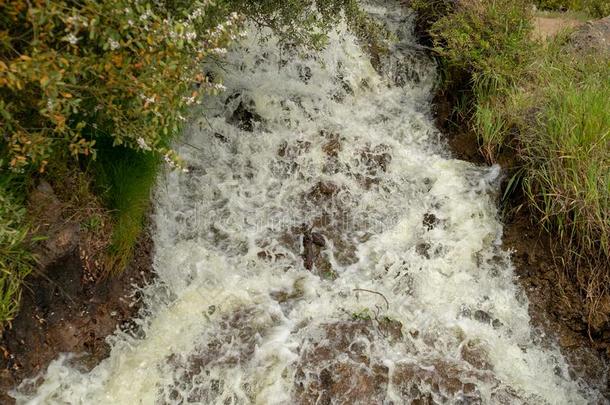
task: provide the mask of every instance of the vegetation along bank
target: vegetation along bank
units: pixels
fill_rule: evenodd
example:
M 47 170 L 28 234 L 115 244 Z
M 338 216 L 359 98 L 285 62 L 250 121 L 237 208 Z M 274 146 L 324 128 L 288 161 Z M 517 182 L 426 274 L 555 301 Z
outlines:
M 533 317 L 548 317 L 554 331 L 559 331 L 562 347 L 576 346 L 578 340 L 590 341 L 592 346 L 604 352 L 610 349 L 610 111 L 610 4 L 604 1 L 511 1 L 413 1 L 409 4 L 418 11 L 418 32 L 438 57 L 442 77 L 437 97 L 438 122 L 449 134 L 449 141 L 462 158 L 489 164 L 500 163 L 506 174 L 500 198 L 506 228 L 505 244 L 516 251 L 514 260 L 523 286 L 529 291 Z

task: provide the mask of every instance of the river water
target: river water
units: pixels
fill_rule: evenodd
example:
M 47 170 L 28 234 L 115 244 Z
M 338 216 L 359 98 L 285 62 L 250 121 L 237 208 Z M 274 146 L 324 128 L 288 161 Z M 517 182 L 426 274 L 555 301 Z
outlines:
M 13 393 L 21 404 L 307 404 L 498 403 L 559 404 L 597 402 L 597 394 L 581 381 L 570 380 L 567 363 L 556 348 L 544 345 L 529 321 L 527 297 L 516 287 L 510 256 L 501 246 L 502 228 L 495 203 L 500 173 L 498 167 L 480 167 L 452 158 L 431 118 L 431 98 L 436 80 L 434 63 L 415 49 L 411 15 L 397 7 L 377 5 L 368 7 L 399 39 L 375 69 L 353 35 L 340 24 L 330 35 L 329 45 L 323 52 L 300 55 L 271 36 L 265 43 L 255 30 L 230 53 L 222 67 L 209 67 L 223 78 L 227 91 L 204 104 L 188 127 L 178 148 L 190 172 L 167 171 L 160 179 L 155 194 L 155 282 L 144 289 L 145 308 L 135 332 L 119 331 L 110 337 L 112 355 L 89 372 L 79 367 L 75 355 L 61 356 L 36 382 L 26 382 Z

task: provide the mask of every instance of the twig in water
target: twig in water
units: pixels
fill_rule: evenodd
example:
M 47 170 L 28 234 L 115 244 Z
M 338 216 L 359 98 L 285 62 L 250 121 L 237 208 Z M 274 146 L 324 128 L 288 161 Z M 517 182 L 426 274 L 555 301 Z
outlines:
M 374 294 L 376 294 L 382 297 L 386 303 L 388 311 L 390 307 L 390 306 L 389 302 L 385 296 L 381 293 L 374 291 L 366 289 L 358 288 L 352 290 L 355 291 L 359 291 L 366 292 Z
M 193 145 L 187 142 L 183 141 L 181 141 L 182 144 L 190 147 L 199 151 L 203 151 L 203 149 L 199 147 Z

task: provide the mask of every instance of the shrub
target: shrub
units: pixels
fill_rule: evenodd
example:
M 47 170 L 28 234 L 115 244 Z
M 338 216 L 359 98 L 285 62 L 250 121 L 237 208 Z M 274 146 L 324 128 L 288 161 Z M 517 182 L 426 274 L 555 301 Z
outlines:
M 56 152 L 66 150 L 73 156 L 94 154 L 96 139 L 109 136 L 114 144 L 164 154 L 166 160 L 175 163 L 176 157 L 168 146 L 168 136 L 178 131 L 186 107 L 196 102 L 205 94 L 221 88 L 202 73 L 201 60 L 221 55 L 229 42 L 236 38 L 241 18 L 235 14 L 221 13 L 219 7 L 203 2 L 143 2 L 127 0 L 98 1 L 86 0 L 77 3 L 69 1 L 43 0 L 27 3 L 22 0 L 8 0 L 2 4 L 0 14 L 0 114 L 2 118 L 2 135 L 7 144 L 6 149 L 8 164 L 16 170 L 32 166 L 42 171 Z
M 527 0 L 499 0 L 491 2 L 480 0 L 461 1 L 450 13 L 435 21 L 430 30 L 436 49 L 451 69 L 466 71 L 471 75 L 476 90 L 485 92 L 504 87 L 518 77 L 529 59 L 530 49 L 528 38 L 531 31 L 530 8 Z

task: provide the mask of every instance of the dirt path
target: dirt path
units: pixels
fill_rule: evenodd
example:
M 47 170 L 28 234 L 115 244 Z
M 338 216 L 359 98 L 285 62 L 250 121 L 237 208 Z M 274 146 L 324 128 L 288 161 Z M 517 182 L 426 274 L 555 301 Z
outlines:
M 546 40 L 555 36 L 565 30 L 573 29 L 583 24 L 580 20 L 567 17 L 534 17 L 534 26 L 533 35 L 535 39 Z

